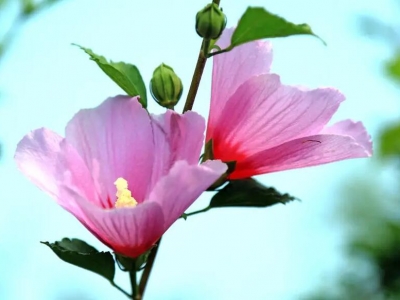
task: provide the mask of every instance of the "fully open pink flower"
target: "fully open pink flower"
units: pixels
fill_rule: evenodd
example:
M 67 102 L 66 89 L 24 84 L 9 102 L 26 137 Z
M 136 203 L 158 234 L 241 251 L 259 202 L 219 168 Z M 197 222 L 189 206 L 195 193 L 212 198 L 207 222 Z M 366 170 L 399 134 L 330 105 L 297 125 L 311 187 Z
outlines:
M 213 66 L 211 104 L 206 137 L 206 141 L 213 140 L 214 158 L 227 162 L 236 160 L 236 169 L 229 177 L 235 179 L 250 177 L 255 175 L 322 164 L 345 159 L 372 156 L 372 143 L 362 123 L 346 120 L 327 127 L 327 124 L 345 98 L 338 90 L 331 88 L 322 88 L 311 90 L 283 85 L 278 75 L 269 73 L 272 60 L 272 51 L 270 43 L 258 41 L 242 45 L 229 52 L 213 57 Z M 217 43 L 221 48 L 228 47 L 233 28 L 224 31 Z
M 64 208 L 71 213 L 100 240 L 115 251 L 126 256 L 135 257 L 149 249 L 173 223 L 198 197 L 207 188 L 226 171 L 226 165 L 218 161 L 208 161 L 198 166 L 198 161 L 204 135 L 204 118 L 193 112 L 188 112 L 182 115 L 170 111 L 158 116 L 149 115 L 134 98 L 120 96 L 106 100 L 98 108 L 82 110 L 77 113 L 67 126 L 65 138 L 47 129 L 38 129 L 26 135 L 18 145 L 15 158 L 20 170 L 40 188 L 50 194 Z M 115 208 L 117 189 L 113 182 L 122 177 L 127 183 L 132 196 L 132 207 Z

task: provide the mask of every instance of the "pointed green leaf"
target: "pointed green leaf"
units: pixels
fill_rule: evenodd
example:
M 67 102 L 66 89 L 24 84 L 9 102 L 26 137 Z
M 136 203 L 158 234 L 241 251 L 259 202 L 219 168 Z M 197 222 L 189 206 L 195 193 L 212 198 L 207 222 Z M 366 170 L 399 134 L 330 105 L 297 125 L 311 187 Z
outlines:
M 232 36 L 231 41 L 232 45 L 237 46 L 241 44 L 260 39 L 268 38 L 285 37 L 293 35 L 312 35 L 320 38 L 313 33 L 309 25 L 305 24 L 295 24 L 287 21 L 283 18 L 273 14 L 260 7 L 249 7 L 241 18 Z
M 211 200 L 210 205 L 211 208 L 222 207 L 265 207 L 274 205 L 280 203 L 284 204 L 296 199 L 288 194 L 282 194 L 272 187 L 267 187 L 251 178 L 241 180 L 232 180 L 223 188 L 215 194 Z
M 390 127 L 386 128 L 384 132 L 381 134 L 380 141 L 380 153 L 382 157 L 391 157 L 395 156 L 400 157 L 400 123 L 392 125 Z
M 106 278 L 111 282 L 113 282 L 115 271 L 115 262 L 110 252 L 100 252 L 85 242 L 78 239 L 73 239 L 65 238 L 54 243 L 42 242 L 41 243 L 46 245 L 62 260 L 74 265 L 96 273 Z
M 147 100 L 146 87 L 141 75 L 138 69 L 135 65 L 129 64 L 122 62 L 108 62 L 106 58 L 102 56 L 96 54 L 90 49 L 77 45 L 76 45 L 89 55 L 91 60 L 97 63 L 98 66 L 119 86 L 130 96 L 140 96 L 140 102 L 145 109 L 147 106 Z
M 270 38 L 285 37 L 295 35 L 311 35 L 316 37 L 326 44 L 320 37 L 313 33 L 309 25 L 305 24 L 295 24 L 287 21 L 283 18 L 273 14 L 260 7 L 249 7 L 242 16 L 231 38 L 231 45 L 227 48 L 222 50 L 221 53 L 229 51 L 242 44 L 261 39 Z

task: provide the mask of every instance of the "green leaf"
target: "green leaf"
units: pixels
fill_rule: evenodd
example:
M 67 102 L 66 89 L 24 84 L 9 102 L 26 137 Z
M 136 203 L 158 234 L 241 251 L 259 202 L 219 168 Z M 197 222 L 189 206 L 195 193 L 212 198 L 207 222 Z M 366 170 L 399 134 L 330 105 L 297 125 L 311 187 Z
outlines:
M 284 204 L 296 199 L 288 194 L 282 194 L 272 187 L 267 187 L 251 178 L 240 180 L 232 180 L 223 188 L 215 194 L 211 200 L 210 205 L 211 208 L 222 207 L 268 207 L 280 203 Z
M 111 282 L 113 282 L 115 271 L 115 262 L 110 252 L 100 252 L 82 240 L 65 238 L 60 241 L 56 241 L 55 243 L 41 242 L 51 248 L 52 251 L 62 260 L 74 265 L 96 273 L 106 278 Z
M 141 75 L 138 69 L 135 65 L 129 64 L 122 62 L 108 62 L 106 58 L 102 56 L 96 54 L 90 49 L 74 44 L 80 48 L 90 56 L 90 59 L 97 63 L 98 66 L 118 85 L 130 96 L 140 96 L 140 102 L 145 109 L 147 106 L 147 100 L 146 87 Z
M 305 24 L 296 24 L 289 22 L 282 18 L 267 11 L 261 7 L 248 7 L 248 8 L 241 18 L 231 38 L 231 46 L 221 51 L 225 53 L 242 44 L 261 39 L 270 38 L 285 37 L 295 35 L 311 35 L 316 37 L 326 44 L 320 37 L 313 33 L 309 25 Z
M 400 159 L 400 123 L 391 126 L 385 129 L 385 131 L 381 134 L 380 141 L 380 153 L 382 157 L 387 157 L 398 156 Z

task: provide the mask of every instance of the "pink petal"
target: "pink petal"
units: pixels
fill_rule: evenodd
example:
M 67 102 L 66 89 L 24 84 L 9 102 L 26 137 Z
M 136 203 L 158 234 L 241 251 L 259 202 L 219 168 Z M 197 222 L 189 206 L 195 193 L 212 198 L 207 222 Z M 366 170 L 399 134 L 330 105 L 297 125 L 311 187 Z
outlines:
M 97 189 L 96 189 L 92 175 L 83 160 L 75 149 L 65 140 L 63 140 L 60 145 L 61 150 L 57 160 L 59 181 L 59 185 L 74 190 L 85 199 L 86 199 L 97 206 L 103 208 L 114 207 L 114 202 L 110 202 L 106 204 L 103 203 L 102 198 L 98 193 Z M 70 199 L 67 203 L 61 197 L 58 203 L 78 218 L 80 218 L 81 211 L 76 203 L 77 199 Z
M 372 146 L 372 141 L 370 136 L 361 122 L 356 122 L 352 120 L 343 120 L 331 126 L 324 128 L 321 132 L 321 134 L 330 134 L 350 136 L 359 144 L 372 156 L 373 151 Z
M 62 186 L 69 186 L 79 190 L 81 195 L 91 200 L 98 205 L 96 202 L 97 197 L 91 176 L 85 164 L 75 150 L 61 137 L 57 134 L 45 128 L 41 128 L 33 131 L 22 139 L 18 145 L 15 156 L 15 160 L 20 171 L 41 189 L 48 193 L 63 207 L 79 218 L 79 210 L 72 198 L 67 203 L 60 195 L 62 192 Z
M 94 179 L 97 191 L 102 197 L 103 207 L 109 203 L 109 198 L 114 199 L 116 190 L 113 184 L 117 178 L 122 177 L 128 181 L 129 187 L 135 199 L 140 202 L 145 198 L 149 181 L 151 177 L 154 157 L 154 148 L 153 133 L 148 113 L 135 98 L 122 96 L 109 98 L 96 108 L 82 110 L 75 115 L 66 127 L 66 139 L 78 152 L 85 162 Z
M 285 170 L 314 166 L 341 160 L 355 158 L 367 157 L 371 156 L 371 149 L 367 149 L 354 138 L 349 135 L 320 134 L 318 135 L 304 137 L 290 141 L 276 147 L 258 153 L 238 163 L 235 172 L 229 177 L 232 179 L 243 178 L 261 174 Z
M 148 201 L 158 203 L 162 208 L 164 216 L 164 222 L 165 230 L 169 228 L 184 212 L 191 204 L 227 170 L 227 165 L 219 161 L 208 161 L 200 165 L 190 165 L 184 161 L 177 161 L 168 175 L 161 179 L 157 184 L 151 194 Z
M 207 136 L 207 141 L 212 134 L 212 131 L 215 127 L 221 113 L 224 109 L 225 104 L 228 100 L 235 92 L 240 85 L 253 76 L 269 73 L 272 60 L 272 47 L 270 43 L 265 41 L 254 41 L 256 42 L 247 43 L 235 48 L 229 52 L 214 56 L 213 61 L 211 106 L 208 123 Z M 230 45 L 230 38 L 235 28 L 231 28 L 225 30 L 216 44 L 223 49 Z
M 45 128 L 41 128 L 33 131 L 28 134 L 18 143 L 15 155 L 15 160 L 19 170 L 41 189 L 49 194 L 54 198 L 57 199 L 59 195 L 59 190 L 57 182 L 59 178 L 59 175 L 57 167 L 57 159 L 60 152 L 60 144 L 64 139 L 56 133 Z
M 203 117 L 196 113 L 189 111 L 182 115 L 176 113 L 168 109 L 167 112 L 161 115 L 152 115 L 155 146 L 155 162 L 153 168 L 152 182 L 150 186 L 150 191 L 159 179 L 167 174 L 176 161 L 180 160 L 184 160 L 191 164 L 197 164 L 199 159 L 204 137 L 205 122 Z
M 253 77 L 243 84 L 228 101 L 218 121 L 218 126 L 214 130 L 213 136 L 215 157 L 224 161 L 237 160 L 276 146 L 302 136 L 317 134 L 331 118 L 337 109 L 344 96 L 336 90 L 329 88 L 324 88 L 307 91 L 303 89 L 282 85 L 279 76 L 272 74 Z
M 140 203 L 137 207 L 131 208 L 124 208 L 105 210 L 101 209 L 82 198 L 81 195 L 72 189 L 65 188 L 67 192 L 63 196 L 70 199 L 75 199 L 81 210 L 84 217 L 78 218 L 88 230 L 92 232 L 98 239 L 118 253 L 130 257 L 136 257 L 150 249 L 161 236 L 165 232 L 163 214 L 161 207 L 156 202 L 150 202 Z
M 155 125 L 165 136 L 169 144 L 171 159 L 172 164 L 173 163 L 178 160 L 185 160 L 190 164 L 197 164 L 199 159 L 199 155 L 202 147 L 204 138 L 205 122 L 204 118 L 196 112 L 188 111 L 182 115 L 168 109 L 167 112 L 161 115 L 156 116 L 152 115 L 153 121 L 155 121 Z

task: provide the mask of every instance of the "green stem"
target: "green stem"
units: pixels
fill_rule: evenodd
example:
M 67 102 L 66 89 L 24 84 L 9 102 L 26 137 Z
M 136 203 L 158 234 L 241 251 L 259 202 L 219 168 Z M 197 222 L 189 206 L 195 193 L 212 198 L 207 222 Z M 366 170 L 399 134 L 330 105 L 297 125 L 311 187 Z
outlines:
M 137 296 L 137 287 L 136 272 L 136 268 L 134 267 L 129 271 L 130 283 L 132 288 L 132 292 L 131 299 L 135 300 L 139 298 L 135 297 Z
M 131 295 L 123 289 L 116 284 L 115 282 L 111 281 L 110 280 L 110 284 L 125 295 L 129 298 L 131 299 L 132 297 L 132 295 Z
M 13 21 L 10 27 L 3 36 L 1 40 L 0 41 L 0 48 L 1 46 L 0 53 L 0 60 L 2 59 L 6 51 L 9 47 L 15 37 L 16 33 L 21 25 L 25 19 L 23 15 L 18 15 Z
M 203 72 L 206 64 L 207 58 L 204 54 L 205 39 L 204 41 L 204 38 L 203 40 L 196 65 L 193 75 L 191 83 L 187 97 L 183 111 L 183 113 L 189 110 L 192 110 L 196 95 L 197 95 L 198 90 Z
M 183 113 L 189 110 L 192 110 L 194 102 L 205 66 L 206 65 L 207 57 L 204 52 L 205 47 L 206 45 L 208 49 L 209 41 L 208 43 L 203 39 L 195 69 L 193 75 L 187 98 L 184 106 Z M 138 300 L 142 300 L 144 295 L 145 289 L 150 276 L 151 271 L 153 267 L 156 256 L 161 242 L 161 237 L 160 239 L 152 250 L 150 254 L 145 267 L 139 283 L 138 292 L 135 299 Z M 201 211 L 190 213 L 187 215 L 191 215 L 199 213 L 207 210 L 211 208 L 209 207 Z M 213 0 L 213 2 L 219 6 L 220 0 Z
M 203 56 L 204 56 L 207 60 L 209 51 L 211 40 L 208 40 L 204 39 L 202 45 Z
M 136 298 L 136 300 L 142 300 L 144 295 L 145 289 L 150 276 L 151 271 L 153 267 L 154 263 L 158 250 L 160 246 L 161 238 L 160 239 L 156 244 L 156 246 L 152 249 L 145 266 L 143 273 L 140 280 L 138 291 Z
M 61 1 L 59 0 L 55 0 L 57 1 L 42 1 L 38 4 L 36 4 L 34 10 L 27 14 L 22 11 L 20 13 L 14 20 L 9 29 L 0 40 L 0 44 L 3 48 L 4 49 L 0 49 L 0 61 L 3 59 L 5 52 L 13 41 L 17 32 L 18 31 L 20 26 L 28 19 L 32 16 L 36 14 L 46 8 L 49 7 L 57 2 Z
M 186 215 L 186 217 L 201 213 L 206 212 L 212 208 L 209 206 L 208 206 L 203 209 L 189 213 L 184 214 Z
M 191 83 L 187 97 L 183 111 L 183 113 L 189 110 L 192 110 L 193 106 L 198 90 L 204 69 L 206 64 L 208 54 L 209 46 L 210 41 L 208 40 L 203 39 L 198 58 L 195 69 L 193 75 Z M 220 0 L 213 0 L 212 2 L 218 5 L 220 4 Z
M 214 56 L 220 54 L 230 51 L 231 50 L 228 46 L 228 48 L 213 52 L 208 54 L 207 57 L 209 58 Z

